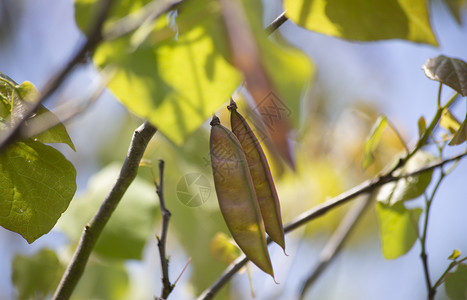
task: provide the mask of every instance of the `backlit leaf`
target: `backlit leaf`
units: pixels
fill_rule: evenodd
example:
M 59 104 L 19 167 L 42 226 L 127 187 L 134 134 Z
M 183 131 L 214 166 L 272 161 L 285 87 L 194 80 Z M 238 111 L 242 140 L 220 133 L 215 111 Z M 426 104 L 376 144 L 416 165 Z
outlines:
M 351 40 L 369 41 L 387 39 L 405 39 L 411 41 L 437 45 L 436 39 L 431 29 L 426 0 L 394 0 L 376 1 L 342 0 L 329 1 L 325 0 L 286 0 L 285 4 L 286 14 L 293 22 L 307 29 L 321 33 Z
M 453 250 L 452 254 L 447 258 L 451 260 L 455 260 L 460 256 L 461 252 L 458 249 L 454 249 L 456 250 Z
M 457 145 L 459 145 L 465 142 L 467 138 L 467 128 L 466 124 L 467 120 L 467 115 L 466 117 L 460 126 L 452 139 L 449 143 L 450 146 Z
M 180 5 L 176 19 L 177 28 L 173 28 L 164 15 L 157 21 L 153 32 L 135 49 L 130 36 L 102 43 L 95 52 L 94 61 L 101 69 L 111 64 L 117 72 L 108 86 L 117 98 L 133 113 L 150 121 L 162 133 L 175 143 L 180 144 L 191 134 L 226 101 L 241 81 L 241 76 L 228 61 L 225 33 L 220 21 L 216 1 L 202 1 L 198 0 L 185 2 Z M 77 10 L 77 20 L 85 19 L 79 13 L 87 10 Z M 124 10 L 118 7 L 119 14 Z
M 449 109 L 448 110 L 447 108 L 443 110 L 440 121 L 440 126 L 445 129 L 449 131 L 452 135 L 453 134 L 458 131 L 459 127 L 460 127 L 460 123 L 455 116 L 451 113 Z
M 433 80 L 438 81 L 450 87 L 463 96 L 467 96 L 467 63 L 459 59 L 449 57 L 442 55 L 434 58 L 428 59 L 422 67 L 427 77 Z
M 0 105 L 0 123 L 4 123 L 0 130 L 6 130 L 12 122 L 24 118 L 24 113 L 28 104 L 37 99 L 39 94 L 33 84 L 27 81 L 19 85 L 10 78 L 0 72 L 0 102 L 4 105 Z M 75 150 L 74 146 L 67 132 L 65 127 L 53 113 L 41 105 L 36 113 L 28 120 L 24 124 L 25 126 L 24 131 L 28 133 L 32 130 L 39 134 L 29 136 L 42 143 L 65 143 Z M 47 124 L 56 124 L 50 128 L 40 128 L 42 124 L 39 118 L 47 118 Z
M 61 264 L 57 256 L 54 251 L 47 249 L 42 249 L 41 251 L 31 256 L 16 255 L 12 263 L 12 280 L 17 290 L 17 300 L 36 299 L 45 299 L 53 294 L 65 269 Z
M 422 116 L 421 116 L 418 121 L 417 126 L 418 124 L 418 128 L 419 138 L 421 138 L 422 137 L 426 130 L 426 121 L 424 117 Z
M 433 171 L 431 169 L 416 176 L 403 178 L 395 182 L 391 182 L 384 185 L 379 189 L 376 195 L 376 200 L 391 206 L 397 203 L 417 198 L 424 193 L 431 181 Z M 435 159 L 434 156 L 427 152 L 422 151 L 418 151 L 406 164 L 402 169 L 396 171 L 394 175 L 397 176 L 418 170 Z
M 462 25 L 462 15 L 465 10 L 467 7 L 467 0 L 444 0 L 444 1 L 448 7 L 451 13 L 459 25 Z
M 220 232 L 215 235 L 210 244 L 210 248 L 211 254 L 215 259 L 223 261 L 227 264 L 232 263 L 241 253 L 239 249 L 234 242 L 234 241 L 229 238 L 226 234 Z
M 407 210 L 402 203 L 398 203 L 392 206 L 389 206 L 383 203 L 377 202 L 377 211 L 383 254 L 386 259 L 394 259 L 406 253 L 411 249 L 418 237 L 418 222 L 422 209 L 418 208 Z
M 61 215 L 67 208 L 76 190 L 76 172 L 72 164 L 56 149 L 38 142 L 29 141 L 16 143 L 5 149 L 0 154 L 0 225 L 21 235 L 30 243 L 51 230 Z
M 380 116 L 375 122 L 369 134 L 365 143 L 364 157 L 363 158 L 362 165 L 363 169 L 369 168 L 374 159 L 373 153 L 380 141 L 382 136 L 383 131 L 384 131 L 388 124 L 386 116 Z
M 127 293 L 128 291 L 130 279 L 125 267 L 121 264 L 116 263 L 110 264 L 105 264 L 94 262 L 90 262 L 86 267 L 85 271 L 76 288 L 76 290 L 71 298 L 73 300 L 105 299 L 120 300 L 131 299 Z
M 137 177 L 132 183 L 126 192 L 101 235 L 95 247 L 95 252 L 106 257 L 122 259 L 141 259 L 143 249 L 148 239 L 154 238 L 155 222 L 157 211 L 158 200 L 156 195 L 154 186 Z M 81 234 L 82 229 L 89 221 L 96 212 L 107 194 L 113 185 L 122 165 L 115 163 L 104 168 L 90 179 L 88 188 L 86 193 L 74 201 L 58 224 L 58 227 L 67 233 L 73 240 L 78 241 Z
M 467 264 L 459 264 L 457 268 L 454 272 L 450 272 L 447 277 L 445 281 L 445 287 L 446 293 L 450 299 L 455 300 L 463 300 L 467 299 Z

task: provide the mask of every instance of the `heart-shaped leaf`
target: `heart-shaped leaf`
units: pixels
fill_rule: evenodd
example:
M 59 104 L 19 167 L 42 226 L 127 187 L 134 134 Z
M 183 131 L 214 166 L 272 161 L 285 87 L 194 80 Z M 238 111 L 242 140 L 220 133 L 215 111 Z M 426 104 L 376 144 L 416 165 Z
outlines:
M 393 206 L 389 206 L 383 203 L 377 203 L 377 214 L 379 223 L 383 254 L 386 259 L 394 259 L 408 252 L 414 244 L 418 236 L 418 222 L 422 209 L 418 208 L 410 210 L 404 207 L 403 203 L 399 203 Z
M 15 143 L 0 153 L 0 225 L 21 235 L 30 243 L 51 230 L 61 215 L 67 208 L 76 190 L 76 172 L 72 164 L 58 151 L 52 147 L 33 141 Z
M 467 63 L 459 59 L 449 57 L 442 55 L 434 58 L 429 58 L 422 67 L 427 77 L 433 80 L 438 81 L 450 87 L 463 96 L 467 96 Z

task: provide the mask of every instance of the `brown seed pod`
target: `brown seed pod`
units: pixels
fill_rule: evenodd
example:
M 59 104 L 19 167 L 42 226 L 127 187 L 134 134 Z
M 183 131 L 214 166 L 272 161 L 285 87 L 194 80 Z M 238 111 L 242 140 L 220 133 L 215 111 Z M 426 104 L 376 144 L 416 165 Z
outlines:
M 261 146 L 257 138 L 244 118 L 241 114 L 237 112 L 237 104 L 231 99 L 231 103 L 228 107 L 231 113 L 231 127 L 233 132 L 240 142 L 246 157 L 259 204 L 266 231 L 272 240 L 282 247 L 285 253 L 285 246 L 284 231 L 281 216 L 280 204 L 277 193 L 268 163 Z
M 210 152 L 215 188 L 221 212 L 229 230 L 238 245 L 249 259 L 261 269 L 265 272 L 269 274 L 274 278 L 272 266 L 270 259 L 265 237 L 265 231 L 252 180 L 245 155 L 239 142 L 235 135 L 226 128 L 221 125 L 218 118 L 214 116 L 211 122 L 210 147 Z

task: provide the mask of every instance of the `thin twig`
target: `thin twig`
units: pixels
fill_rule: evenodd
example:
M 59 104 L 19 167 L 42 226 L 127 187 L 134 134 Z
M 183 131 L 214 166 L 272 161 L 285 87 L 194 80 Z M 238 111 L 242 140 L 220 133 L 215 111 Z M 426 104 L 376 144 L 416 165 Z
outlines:
M 85 227 L 76 250 L 69 265 L 68 266 L 54 295 L 54 300 L 62 300 L 69 299 L 72 293 L 83 273 L 89 257 L 100 235 L 125 192 L 136 176 L 139 165 L 149 141 L 156 132 L 156 128 L 146 122 L 135 130 L 126 158 L 123 164 L 119 175 L 116 181 L 95 215 Z
M 403 178 L 415 176 L 442 166 L 448 163 L 462 158 L 463 157 L 467 156 L 467 152 L 458 155 L 430 165 L 410 173 L 396 176 L 392 176 L 391 173 L 375 178 L 367 180 L 347 191 L 301 214 L 284 227 L 284 232 L 288 233 L 325 214 L 335 208 L 361 195 L 372 193 L 374 191 L 379 187 L 387 183 L 397 181 Z M 212 299 L 217 292 L 249 261 L 243 254 L 231 264 L 227 268 L 210 287 L 205 290 L 198 298 L 198 300 Z M 268 244 L 272 241 L 268 238 Z
M 432 285 L 429 272 L 428 255 L 427 256 L 426 246 L 428 222 L 430 211 L 431 206 L 433 202 L 434 197 L 439 187 L 445 176 L 444 172 L 441 170 L 441 174 L 431 194 L 430 198 L 426 197 L 426 209 L 422 236 L 420 237 L 421 249 L 420 257 L 421 257 L 424 273 L 424 275 L 427 287 L 428 297 L 429 300 L 433 300 L 435 296 L 436 292 L 436 288 Z
M 450 271 L 456 266 L 460 264 L 465 261 L 467 261 L 467 257 L 465 257 L 459 260 L 456 260 L 450 263 L 450 264 L 446 270 L 443 273 L 434 285 L 433 288 L 435 289 L 439 287 L 444 281 L 448 275 L 449 271 Z
M 0 136 L 0 149 L 2 149 L 14 141 L 20 129 L 24 124 L 25 121 L 34 114 L 43 102 L 54 93 L 57 88 L 62 84 L 76 64 L 82 61 L 88 52 L 96 48 L 102 39 L 102 35 L 101 33 L 104 21 L 106 19 L 112 3 L 112 0 L 101 0 L 100 9 L 97 15 L 94 25 L 89 33 L 86 41 L 78 49 L 65 66 L 54 76 L 49 80 L 40 95 L 38 99 L 28 106 L 24 114 L 24 117 L 13 123 L 11 127 Z
M 321 252 L 319 257 L 319 261 L 311 273 L 307 277 L 302 287 L 300 298 L 302 300 L 307 291 L 336 256 L 362 216 L 372 201 L 371 197 L 367 195 L 366 199 L 363 199 L 348 211 L 344 218 Z
M 269 35 L 273 33 L 275 31 L 284 23 L 288 20 L 288 19 L 285 14 L 286 14 L 286 11 L 284 11 L 274 20 L 268 25 L 265 29 L 266 34 Z
M 162 285 L 161 298 L 166 299 L 172 291 L 174 287 L 170 282 L 169 278 L 168 267 L 169 261 L 166 255 L 166 242 L 169 223 L 171 215 L 170 211 L 166 208 L 165 204 L 163 188 L 164 162 L 163 160 L 159 160 L 159 184 L 157 185 L 156 192 L 159 197 L 160 207 L 162 218 L 162 222 L 161 237 L 157 237 L 158 241 L 158 246 L 160 257 L 162 273 Z

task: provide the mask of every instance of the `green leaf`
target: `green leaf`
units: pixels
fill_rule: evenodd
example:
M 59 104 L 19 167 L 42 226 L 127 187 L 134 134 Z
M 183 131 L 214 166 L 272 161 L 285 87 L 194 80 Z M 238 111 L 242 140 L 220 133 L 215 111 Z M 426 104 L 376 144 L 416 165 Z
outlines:
M 32 137 L 35 140 L 44 143 L 64 143 L 68 145 L 72 150 L 76 151 L 75 147 L 72 141 L 67 132 L 65 127 L 54 114 L 44 107 L 42 105 L 34 116 L 31 121 L 25 123 L 27 129 L 32 129 L 30 123 L 35 124 L 40 126 L 41 122 L 40 121 L 33 123 L 36 120 L 40 120 L 47 119 L 47 123 L 58 124 L 53 127 Z M 34 129 L 37 130 L 37 128 Z
M 447 258 L 451 260 L 455 260 L 459 257 L 461 253 L 458 249 L 454 249 L 452 253 L 452 254 Z
M 452 139 L 449 143 L 450 146 L 459 145 L 465 142 L 467 138 L 467 128 L 466 124 L 467 120 L 467 115 L 466 117 L 460 126 Z
M 236 245 L 234 241 L 228 237 L 225 233 L 220 232 L 215 235 L 210 244 L 210 248 L 211 254 L 216 260 L 222 261 L 228 264 L 232 263 L 241 253 L 240 249 Z
M 392 206 L 389 206 L 384 203 L 378 202 L 376 207 L 380 231 L 382 246 L 382 250 L 383 254 L 386 259 L 394 259 L 408 252 L 414 244 L 418 236 L 418 222 L 422 209 L 418 208 L 412 209 L 410 210 L 406 209 L 402 203 L 398 203 Z
M 133 297 L 129 297 L 128 293 L 129 285 L 129 277 L 127 272 L 122 264 L 115 263 L 111 264 L 105 264 L 93 262 L 90 262 L 86 267 L 85 271 L 76 288 L 76 290 L 72 295 L 71 300 L 105 299 L 119 300 L 130 299 L 134 299 Z
M 440 55 L 440 56 L 433 58 L 428 59 L 422 67 L 424 71 L 426 76 L 431 79 L 442 83 L 450 87 L 463 96 L 467 96 L 467 63 L 459 59 L 443 56 L 445 55 Z
M 459 25 L 462 25 L 462 14 L 467 6 L 467 0 L 444 0 L 444 1 L 448 7 L 451 13 Z
M 363 170 L 370 166 L 374 159 L 373 153 L 380 141 L 381 140 L 382 134 L 388 125 L 387 118 L 384 116 L 380 116 L 375 122 L 369 134 L 365 143 L 364 155 L 362 163 Z
M 154 186 L 137 177 L 129 187 L 98 240 L 95 248 L 95 252 L 105 257 L 120 259 L 141 259 L 143 249 L 147 240 L 154 237 L 152 234 L 155 228 L 155 224 L 158 200 L 156 195 Z M 104 168 L 90 179 L 86 193 L 71 203 L 70 207 L 58 224 L 58 227 L 67 233 L 73 240 L 78 241 L 81 235 L 82 228 L 86 225 L 98 209 L 104 199 L 113 185 L 121 167 L 120 163 L 114 163 Z
M 402 39 L 429 44 L 437 46 L 437 41 L 431 29 L 426 0 L 395 0 L 375 1 L 341 0 L 330 1 L 324 0 L 285 0 L 286 15 L 294 22 L 307 29 L 321 33 L 351 40 L 369 41 L 387 39 Z
M 453 134 L 458 131 L 459 127 L 460 127 L 460 123 L 457 119 L 450 111 L 447 107 L 446 109 L 443 110 L 440 121 L 440 126 L 443 128 L 447 130 L 452 134 Z
M 459 264 L 456 271 L 449 273 L 447 278 L 445 281 L 445 287 L 446 293 L 450 299 L 455 300 L 463 300 L 467 299 L 467 264 Z
M 94 61 L 100 68 L 111 65 L 116 69 L 115 75 L 108 86 L 117 98 L 133 113 L 150 121 L 162 133 L 175 143 L 180 144 L 192 133 L 226 101 L 241 81 L 241 76 L 228 61 L 225 35 L 215 1 L 186 1 L 179 6 L 177 21 L 178 31 L 174 31 L 163 15 L 156 24 L 155 29 L 136 50 L 131 43 L 131 35 L 116 40 L 102 43 L 95 52 Z M 76 10 L 78 20 L 85 17 L 79 15 L 80 10 Z M 118 8 L 119 13 L 124 8 Z
M 418 128 L 419 138 L 421 138 L 426 131 L 426 121 L 424 117 L 422 116 L 421 116 L 418 121 L 417 126 L 418 124 Z
M 76 190 L 76 172 L 73 166 L 62 154 L 52 147 L 33 141 L 16 143 L 5 149 L 0 154 L 0 225 L 21 235 L 30 243 L 51 230 L 61 215 L 67 208 Z
M 0 98 L 2 105 L 0 105 L 0 122 L 3 123 L 0 130 L 6 130 L 13 121 L 24 118 L 24 113 L 28 104 L 36 100 L 39 95 L 37 90 L 32 83 L 26 81 L 19 85 L 6 75 L 0 73 Z M 74 150 L 76 150 L 67 132 L 65 127 L 55 115 L 43 106 L 41 105 L 36 113 L 29 119 L 25 123 L 24 132 L 31 133 L 35 133 L 30 137 L 38 141 L 44 143 L 64 143 L 70 146 Z M 57 124 L 51 128 L 43 128 L 44 124 Z
M 120 19 L 129 15 L 137 18 L 141 16 L 141 8 L 152 0 L 135 0 L 131 1 L 121 0 L 114 0 L 113 2 L 105 24 L 104 29 L 107 29 Z M 95 0 L 75 0 L 75 17 L 77 25 L 84 33 L 88 33 L 91 26 L 93 26 L 99 11 L 100 2 Z
M 12 263 L 12 280 L 17 290 L 17 300 L 36 299 L 44 299 L 52 295 L 58 284 L 65 268 L 61 264 L 55 252 L 49 249 L 42 249 L 41 251 L 31 256 L 16 255 Z
M 416 176 L 413 176 L 401 179 L 395 182 L 391 182 L 386 184 L 379 189 L 376 195 L 376 200 L 391 206 L 399 202 L 403 202 L 409 200 L 414 199 L 422 195 L 430 183 L 431 181 L 433 171 L 431 170 L 422 173 Z M 394 176 L 398 176 L 416 171 L 427 165 L 430 162 L 434 161 L 435 157 L 428 152 L 418 151 L 406 164 L 404 167 L 394 173 Z

